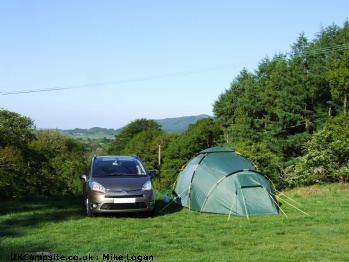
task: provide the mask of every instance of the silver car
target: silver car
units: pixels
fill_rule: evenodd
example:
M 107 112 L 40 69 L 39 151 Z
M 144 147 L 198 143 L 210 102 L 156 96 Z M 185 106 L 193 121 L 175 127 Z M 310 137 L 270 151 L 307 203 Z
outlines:
M 82 174 L 80 177 L 84 184 L 83 189 L 84 200 L 87 216 L 91 217 L 98 213 L 117 213 L 140 212 L 148 212 L 149 215 L 154 215 L 155 205 L 155 192 L 151 180 L 155 175 L 148 172 L 140 159 L 135 156 L 94 156 L 89 167 L 89 175 Z

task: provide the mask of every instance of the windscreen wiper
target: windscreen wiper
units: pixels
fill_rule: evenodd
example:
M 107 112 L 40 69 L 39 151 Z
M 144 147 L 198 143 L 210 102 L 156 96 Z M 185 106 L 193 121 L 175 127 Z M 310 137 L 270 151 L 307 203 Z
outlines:
M 125 174 L 121 173 L 109 173 L 108 176 L 122 176 Z

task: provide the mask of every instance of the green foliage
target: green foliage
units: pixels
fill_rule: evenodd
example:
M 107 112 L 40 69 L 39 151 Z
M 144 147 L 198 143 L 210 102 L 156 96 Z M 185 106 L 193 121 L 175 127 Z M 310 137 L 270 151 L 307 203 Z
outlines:
M 330 69 L 328 76 L 329 84 L 330 84 L 332 97 L 335 99 L 339 97 L 343 97 L 343 114 L 347 116 L 347 99 L 349 91 L 349 50 L 346 50 L 342 55 L 338 54 L 332 55 L 330 61 L 329 65 Z
M 56 195 L 75 194 L 79 192 L 81 187 L 81 182 L 77 179 L 79 174 L 84 173 L 86 165 L 85 150 L 82 144 L 71 138 L 67 138 L 58 131 L 46 130 L 41 131 L 37 130 L 36 135 L 37 139 L 30 144 L 33 151 L 37 152 L 37 156 L 34 161 L 42 160 L 38 163 L 33 163 L 37 165 L 37 172 L 31 176 L 28 180 L 31 184 L 35 185 L 29 193 L 48 195 Z
M 303 154 L 302 148 L 311 138 L 314 132 L 321 130 L 325 122 L 332 116 L 340 115 L 340 107 L 344 108 L 344 114 L 346 114 L 346 104 L 349 85 L 348 61 L 349 53 L 346 49 L 349 38 L 349 23 L 346 21 L 343 28 L 332 26 L 321 30 L 316 39 L 311 42 L 302 34 L 292 46 L 292 52 L 288 54 L 278 54 L 271 58 L 263 58 L 254 74 L 244 70 L 235 78 L 230 87 L 225 93 L 220 95 L 214 106 L 214 117 L 224 125 L 225 146 L 241 152 L 256 163 L 264 174 L 272 178 L 277 185 L 281 187 L 286 185 L 283 180 L 285 174 Z M 328 169 L 328 176 L 337 176 L 336 166 Z M 314 176 L 309 171 L 305 176 Z M 309 178 L 309 182 L 319 181 Z M 320 158 L 324 161 L 330 160 L 328 158 Z M 307 156 L 316 158 L 316 154 Z M 342 168 L 340 173 L 347 173 Z M 344 97 L 339 101 L 338 96 Z
M 298 162 L 294 165 L 285 170 L 285 181 L 291 186 L 307 185 L 319 182 L 331 182 L 336 181 L 347 182 L 349 179 L 349 150 L 348 146 L 349 140 L 349 118 L 345 116 L 330 119 L 326 124 L 324 128 L 315 133 L 310 141 L 305 144 L 304 155 L 298 159 Z
M 156 130 L 149 130 L 147 131 L 143 131 L 134 136 L 129 142 L 126 146 L 122 153 L 122 154 L 127 155 L 135 154 L 143 161 L 148 169 L 154 171 L 159 172 L 159 163 L 158 159 L 159 151 L 159 146 L 162 151 L 166 150 L 170 141 L 176 136 L 174 135 L 166 134 L 162 131 Z
M 205 149 L 219 144 L 222 133 L 223 135 L 222 129 L 218 122 L 210 118 L 206 118 L 198 120 L 195 124 L 189 125 L 188 129 L 184 133 L 180 135 L 176 138 L 172 140 L 164 154 L 163 177 L 162 181 L 165 188 L 174 183 L 177 175 L 183 165 L 197 153 Z
M 144 131 L 155 130 L 159 131 L 161 130 L 161 126 L 154 120 L 149 120 L 142 118 L 143 119 L 138 119 L 132 122 L 124 128 L 122 130 L 119 134 L 115 135 L 115 139 L 114 140 L 111 144 L 108 150 L 108 154 L 110 154 L 121 155 L 123 151 L 134 136 Z
M 16 113 L 11 112 L 4 110 L 0 110 L 0 131 L 1 135 L 0 152 L 0 198 L 14 197 L 20 195 L 54 195 L 75 194 L 81 190 L 81 185 L 77 175 L 84 172 L 86 164 L 85 161 L 85 150 L 84 145 L 71 138 L 67 138 L 57 130 L 33 130 L 33 121 L 27 117 L 23 117 Z
M 90 136 L 88 135 L 98 136 L 102 135 L 103 136 L 113 136 L 119 132 L 119 130 L 116 130 L 109 128 L 94 127 L 89 129 L 84 129 L 78 128 L 67 130 L 62 130 L 63 133 L 68 135 L 76 137 L 77 136 Z
M 34 128 L 34 123 L 30 118 L 24 117 L 17 113 L 4 110 L 0 110 L 0 148 L 8 145 L 12 145 L 16 147 L 25 147 L 28 143 L 34 139 L 34 135 L 31 133 Z
M 213 110 L 216 119 L 222 123 L 224 127 L 229 127 L 232 123 L 247 124 L 251 121 L 247 117 L 249 112 L 244 110 L 244 99 L 239 99 L 246 96 L 254 100 L 254 92 L 251 92 L 251 95 L 248 95 L 247 90 L 252 90 L 252 88 L 248 88 L 254 86 L 255 81 L 253 75 L 244 69 L 240 73 L 235 79 L 231 85 L 231 88 L 224 93 L 220 94 L 219 98 L 214 103 Z M 246 106 L 255 104 L 252 101 L 248 100 Z
M 5 197 L 12 197 L 25 191 L 25 178 L 30 172 L 30 165 L 28 165 L 31 154 L 28 145 L 35 137 L 32 132 L 34 125 L 32 120 L 26 117 L 24 117 L 16 113 L 5 110 L 0 110 L 0 198 Z
M 24 192 L 25 190 L 24 182 L 24 178 L 27 173 L 28 168 L 25 163 L 21 149 L 13 146 L 6 146 L 4 147 L 0 147 L 0 198 L 7 198 L 15 196 Z

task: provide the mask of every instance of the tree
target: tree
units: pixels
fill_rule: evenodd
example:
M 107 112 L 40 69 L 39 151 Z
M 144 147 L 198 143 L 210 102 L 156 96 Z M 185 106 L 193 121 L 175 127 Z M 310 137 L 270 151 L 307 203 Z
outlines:
M 30 118 L 24 117 L 16 113 L 4 110 L 0 110 L 0 133 L 1 137 L 0 146 L 0 197 L 8 197 L 26 194 L 45 195 L 52 195 L 73 194 L 79 192 L 81 188 L 80 182 L 78 178 L 78 174 L 83 173 L 86 167 L 85 158 L 85 150 L 84 145 L 71 138 L 67 138 L 57 130 L 35 130 L 33 122 Z
M 302 33 L 292 47 L 292 52 L 288 54 L 277 54 L 272 59 L 268 58 L 263 59 L 254 73 L 248 73 L 245 69 L 236 77 L 228 90 L 219 96 L 218 100 L 214 103 L 214 117 L 224 125 L 225 146 L 241 152 L 258 165 L 262 172 L 273 179 L 278 184 L 283 185 L 282 178 L 288 166 L 292 166 L 304 153 L 303 147 L 311 138 L 314 133 L 322 129 L 328 118 L 338 115 L 338 109 L 343 103 L 343 108 L 346 108 L 349 80 L 347 50 L 343 52 L 347 47 L 349 39 L 349 22 L 346 22 L 343 28 L 334 25 L 321 30 L 316 39 L 310 42 Z M 338 96 L 343 102 L 339 101 Z
M 68 138 L 61 134 L 60 130 L 37 130 L 35 133 L 37 139 L 30 144 L 30 147 L 35 154 L 31 162 L 35 169 L 30 175 L 26 176 L 26 180 L 29 186 L 28 185 L 27 192 L 44 195 L 57 195 L 74 194 L 80 192 L 81 185 L 77 175 L 85 173 L 86 165 L 85 155 L 86 151 L 83 144 L 71 138 Z
M 316 98 L 319 103 L 325 102 L 328 106 L 328 116 L 334 116 L 339 114 L 337 112 L 345 110 L 339 108 L 343 108 L 344 100 L 343 94 L 339 94 L 336 90 L 331 90 L 329 78 L 329 72 L 334 65 L 330 66 L 332 60 L 336 60 L 342 54 L 344 49 L 347 48 L 347 44 L 349 40 L 349 21 L 347 20 L 342 28 L 337 25 L 332 25 L 325 28 L 321 28 L 320 32 L 317 35 L 317 37 L 311 44 L 312 49 L 315 50 L 316 56 L 312 55 L 312 57 L 316 57 L 316 60 L 319 61 L 315 66 L 313 71 L 317 71 L 318 79 L 321 79 L 321 82 L 314 83 L 317 87 L 318 93 L 316 94 Z M 333 97 L 337 97 L 337 95 L 342 98 L 343 96 L 343 100 L 339 102 L 337 98 L 333 99 Z
M 161 156 L 160 161 L 161 161 L 159 164 L 159 149 L 161 150 L 160 154 L 167 151 L 167 149 L 172 140 L 178 136 L 174 134 L 167 134 L 163 131 L 153 130 L 149 130 L 147 131 L 143 131 L 139 133 L 129 141 L 125 148 L 121 153 L 125 155 L 136 154 L 143 161 L 145 165 L 148 170 L 154 172 L 158 176 L 161 171 L 161 166 L 163 162 L 163 158 Z M 153 180 L 154 186 L 158 186 L 158 188 L 162 188 L 160 184 L 156 184 L 161 180 Z
M 349 118 L 346 116 L 340 116 L 328 120 L 324 128 L 315 133 L 310 141 L 305 144 L 304 151 L 304 155 L 298 159 L 297 163 L 287 168 L 284 175 L 286 182 L 291 186 L 310 185 L 315 183 L 339 181 L 346 182 L 349 180 L 349 150 L 348 146 L 349 140 Z
M 30 173 L 30 161 L 31 153 L 27 145 L 36 138 L 33 133 L 34 123 L 30 118 L 24 117 L 17 113 L 4 110 L 0 110 L 0 197 L 8 197 L 15 196 L 24 192 L 25 190 L 26 184 L 23 178 Z
M 336 99 L 342 96 L 343 100 L 343 114 L 347 116 L 347 108 L 349 88 L 349 50 L 345 50 L 342 55 L 336 53 L 332 55 L 330 60 L 329 65 L 330 70 L 327 77 L 330 84 L 331 92 L 333 98 Z
M 23 179 L 27 173 L 28 168 L 23 158 L 22 152 L 19 148 L 12 146 L 6 146 L 4 147 L 0 147 L 0 199 L 3 198 L 15 197 L 25 192 L 25 183 Z
M 108 150 L 108 154 L 111 154 L 120 155 L 132 138 L 143 131 L 154 130 L 161 131 L 161 126 L 154 120 L 149 120 L 142 118 L 143 119 L 138 119 L 134 121 L 129 124 L 123 129 L 121 131 L 119 134 L 115 135 L 115 138 L 110 145 Z
M 240 108 L 243 106 L 244 102 L 250 98 L 255 98 L 255 90 L 252 89 L 255 83 L 254 75 L 250 73 L 244 68 L 240 73 L 234 80 L 230 88 L 224 93 L 220 94 L 219 98 L 214 102 L 213 109 L 215 119 L 222 123 L 224 127 L 228 127 L 234 123 L 247 123 L 250 121 L 245 117 L 249 114 Z M 253 90 L 251 95 L 248 99 L 246 96 L 248 95 L 248 90 Z M 248 105 L 252 105 L 251 101 L 249 101 Z
M 154 171 L 158 171 L 159 167 L 158 159 L 159 147 L 160 146 L 162 151 L 166 150 L 170 141 L 176 136 L 172 134 L 166 134 L 162 131 L 156 130 L 150 130 L 146 131 L 143 131 L 139 133 L 131 139 L 122 152 L 122 154 L 127 155 L 134 154 L 141 158 L 141 159 L 145 164 L 147 168 Z
M 221 127 L 218 122 L 211 118 L 205 118 L 199 120 L 194 124 L 189 125 L 187 130 L 176 138 L 172 140 L 164 154 L 163 177 L 162 181 L 164 186 L 166 187 L 172 184 L 175 180 L 176 176 L 184 164 L 199 152 L 203 150 L 217 145 L 220 143 L 223 132 Z
M 4 110 L 0 110 L 0 148 L 8 145 L 12 145 L 20 148 L 27 145 L 31 141 L 34 139 L 33 131 L 35 127 L 34 123 L 29 117 L 24 117 L 17 113 Z

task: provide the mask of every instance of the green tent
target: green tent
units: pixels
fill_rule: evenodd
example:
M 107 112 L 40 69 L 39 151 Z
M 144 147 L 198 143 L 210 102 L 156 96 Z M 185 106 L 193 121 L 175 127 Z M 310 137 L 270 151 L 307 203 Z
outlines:
M 174 202 L 180 205 L 187 207 L 192 210 L 203 212 L 239 215 L 243 216 L 267 214 L 278 214 L 278 207 L 275 197 L 273 188 L 269 180 L 258 171 L 254 167 L 247 159 L 226 148 L 218 147 L 214 147 L 202 151 L 188 162 L 184 169 L 179 173 L 173 193 L 175 197 Z

